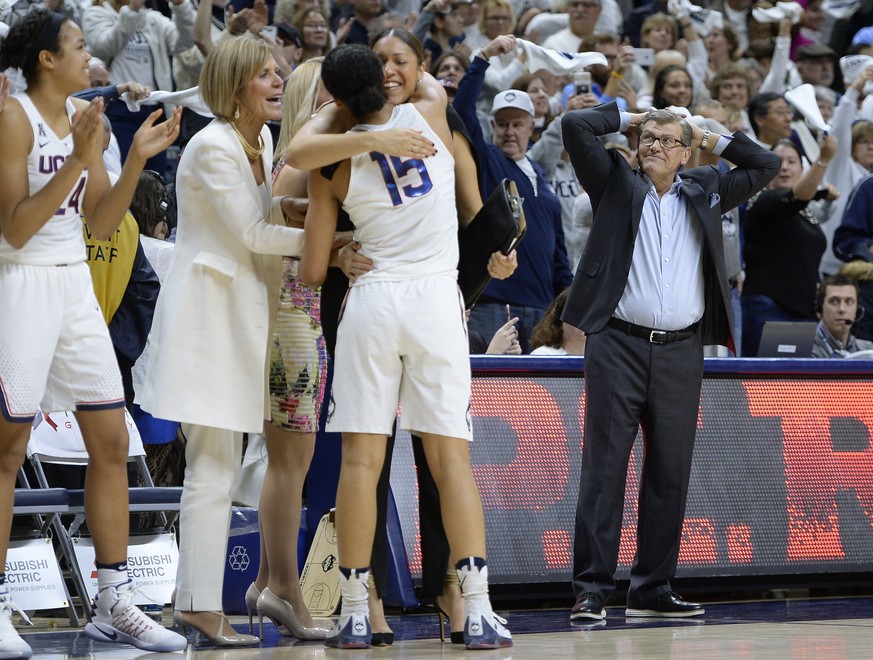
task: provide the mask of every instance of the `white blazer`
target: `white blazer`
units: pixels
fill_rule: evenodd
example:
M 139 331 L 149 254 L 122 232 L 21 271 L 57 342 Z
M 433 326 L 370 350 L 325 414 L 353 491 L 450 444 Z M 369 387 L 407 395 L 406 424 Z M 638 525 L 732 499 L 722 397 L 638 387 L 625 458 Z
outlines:
M 267 382 L 271 323 L 277 309 L 282 255 L 301 256 L 304 230 L 286 227 L 277 199 L 264 203 L 239 140 L 226 120 L 216 119 L 188 142 L 177 172 L 178 226 L 175 253 L 159 297 L 150 338 L 149 377 L 138 398 L 143 409 L 160 418 L 244 432 L 261 432 L 269 410 Z M 260 132 L 266 146 L 262 158 L 267 197 L 270 201 L 272 140 L 267 126 Z

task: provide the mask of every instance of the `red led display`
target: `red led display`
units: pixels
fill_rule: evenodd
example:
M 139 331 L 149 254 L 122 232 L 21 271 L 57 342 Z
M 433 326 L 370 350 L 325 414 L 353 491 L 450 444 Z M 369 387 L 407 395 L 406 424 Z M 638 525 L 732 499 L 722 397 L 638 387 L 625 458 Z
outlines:
M 873 566 L 873 448 L 869 439 L 873 428 L 873 379 L 832 377 L 765 379 L 738 377 L 707 377 L 704 381 L 691 481 L 679 561 L 679 576 L 718 576 L 871 570 Z M 581 456 L 582 421 L 585 417 L 581 378 L 552 375 L 525 377 L 475 377 L 473 385 L 474 442 L 470 445 L 474 471 L 485 509 L 491 579 L 496 583 L 555 582 L 569 579 L 572 568 L 572 541 Z M 395 450 L 392 484 L 413 575 L 420 575 L 416 490 L 408 443 L 399 438 Z M 639 436 L 630 461 L 619 562 L 619 577 L 627 577 L 635 549 L 637 491 L 642 463 L 642 446 Z

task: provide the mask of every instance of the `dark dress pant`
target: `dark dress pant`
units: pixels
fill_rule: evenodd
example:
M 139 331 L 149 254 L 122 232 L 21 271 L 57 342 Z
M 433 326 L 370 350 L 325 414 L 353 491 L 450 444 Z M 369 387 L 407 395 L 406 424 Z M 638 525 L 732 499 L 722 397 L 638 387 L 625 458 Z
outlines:
M 687 339 L 661 345 L 608 326 L 587 338 L 585 361 L 585 420 L 581 476 L 575 524 L 573 589 L 576 596 L 592 591 L 607 600 L 614 589 L 623 517 L 628 463 L 638 428 L 642 426 L 644 449 L 638 505 L 637 549 L 631 572 L 628 601 L 648 600 L 671 590 L 669 581 L 675 574 L 690 474 L 703 371 L 702 344 L 698 333 Z

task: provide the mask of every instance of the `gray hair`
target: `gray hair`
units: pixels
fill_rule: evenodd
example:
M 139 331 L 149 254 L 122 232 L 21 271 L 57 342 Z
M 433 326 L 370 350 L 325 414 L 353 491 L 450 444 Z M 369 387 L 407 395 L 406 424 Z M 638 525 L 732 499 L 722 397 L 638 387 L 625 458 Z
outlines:
M 647 112 L 643 117 L 639 125 L 640 130 L 648 123 L 653 123 L 660 126 L 676 124 L 680 124 L 681 128 L 681 141 L 687 146 L 691 144 L 693 132 L 690 124 L 679 116 L 667 110 L 655 109 Z

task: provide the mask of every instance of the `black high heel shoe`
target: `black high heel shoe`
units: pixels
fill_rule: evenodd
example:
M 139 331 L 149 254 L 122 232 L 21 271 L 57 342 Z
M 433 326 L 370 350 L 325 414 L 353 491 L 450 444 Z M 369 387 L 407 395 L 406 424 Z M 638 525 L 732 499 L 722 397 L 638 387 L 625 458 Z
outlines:
M 444 619 L 448 620 L 451 628 L 452 619 L 441 606 L 439 602 L 442 598 L 448 601 L 446 603 L 447 607 L 451 602 L 446 595 L 447 587 L 457 587 L 460 592 L 460 582 L 457 573 L 454 569 L 450 568 L 446 571 L 446 575 L 443 589 L 443 593 L 434 598 L 434 604 L 438 612 L 440 627 L 440 638 L 441 642 L 445 642 L 445 628 Z M 464 634 L 463 629 L 459 631 L 450 631 L 450 640 L 452 644 L 464 645 Z M 460 598 L 464 599 L 462 593 Z
M 371 647 L 387 647 L 393 644 L 395 635 L 394 632 L 373 632 L 371 636 Z
M 395 636 L 393 631 L 383 632 L 377 632 L 373 631 L 371 635 L 371 639 L 370 643 L 371 647 L 387 647 L 393 645 Z M 368 581 L 368 607 L 374 607 L 378 606 L 384 617 L 381 600 L 376 589 L 373 575 L 371 570 Z M 373 597 L 375 594 L 375 602 Z
M 440 636 L 440 641 L 445 643 L 445 623 L 447 620 L 451 624 L 451 619 L 437 604 L 436 606 L 439 620 Z M 450 640 L 452 644 L 464 645 L 464 635 L 463 631 L 450 631 Z

